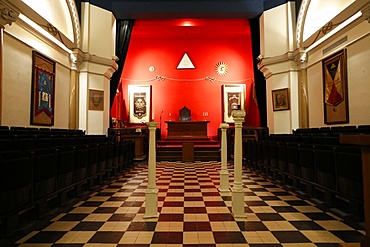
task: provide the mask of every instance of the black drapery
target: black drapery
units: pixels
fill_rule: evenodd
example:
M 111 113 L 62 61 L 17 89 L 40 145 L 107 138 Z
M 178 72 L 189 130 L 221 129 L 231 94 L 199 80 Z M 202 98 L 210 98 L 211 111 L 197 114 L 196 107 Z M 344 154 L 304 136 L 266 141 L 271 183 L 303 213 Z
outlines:
M 257 100 L 260 117 L 261 127 L 267 126 L 267 122 L 266 101 L 266 83 L 265 78 L 262 72 L 258 68 L 258 63 L 257 58 L 260 54 L 260 37 L 259 16 L 258 18 L 250 19 L 249 22 L 250 22 L 251 34 L 253 63 L 254 71 L 255 85 Z
M 119 59 L 118 64 L 118 69 L 112 76 L 110 86 L 110 107 L 112 107 L 116 93 L 117 88 L 119 84 L 120 79 L 123 69 L 126 58 L 130 40 L 132 30 L 134 22 L 134 20 L 117 20 L 116 29 L 116 55 Z

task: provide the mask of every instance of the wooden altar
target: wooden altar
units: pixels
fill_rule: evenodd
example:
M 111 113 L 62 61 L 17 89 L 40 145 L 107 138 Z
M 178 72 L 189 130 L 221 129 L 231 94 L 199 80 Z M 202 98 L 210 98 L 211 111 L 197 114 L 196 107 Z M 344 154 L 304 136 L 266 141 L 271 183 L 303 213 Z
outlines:
M 167 139 L 209 139 L 207 135 L 207 126 L 210 121 L 164 121 L 167 123 L 168 129 L 168 134 Z

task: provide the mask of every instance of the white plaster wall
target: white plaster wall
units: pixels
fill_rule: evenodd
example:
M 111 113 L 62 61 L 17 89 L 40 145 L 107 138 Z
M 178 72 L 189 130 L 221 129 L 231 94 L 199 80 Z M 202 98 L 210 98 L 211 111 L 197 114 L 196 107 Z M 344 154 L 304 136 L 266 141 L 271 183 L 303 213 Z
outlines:
M 345 124 L 336 124 L 340 126 L 347 125 L 355 125 L 370 124 L 370 115 L 366 113 L 370 107 L 370 73 L 369 69 L 370 59 L 370 46 L 368 45 L 370 41 L 370 24 L 366 21 L 362 21 L 350 30 L 335 36 L 314 50 L 308 57 L 307 77 L 308 83 L 309 126 L 310 128 L 328 126 L 324 122 L 323 84 L 322 65 L 322 60 L 334 53 L 342 49 L 347 49 L 347 66 L 348 88 L 349 118 L 349 123 Z M 347 41 L 340 45 L 334 48 L 323 56 L 323 50 L 343 37 L 347 37 Z
M 290 121 L 291 125 L 290 132 L 291 130 L 299 128 L 299 119 L 300 115 L 299 108 L 299 90 L 297 81 L 298 82 L 299 81 L 298 74 L 296 71 L 291 71 L 288 76 L 289 76 L 289 88 L 290 108 L 290 112 L 291 116 Z
M 289 40 L 291 40 L 289 37 L 289 30 L 291 30 L 291 26 L 292 24 L 289 18 L 290 13 L 288 14 L 290 10 L 290 1 L 288 4 L 284 4 L 264 12 L 260 19 L 260 24 L 263 28 L 261 34 L 261 55 L 264 57 L 272 57 L 280 55 L 286 53 L 289 49 Z
M 310 67 L 307 69 L 308 85 L 308 97 L 309 127 L 311 128 L 316 127 L 320 127 L 324 125 L 323 92 L 323 87 L 322 70 L 321 63 L 316 63 L 315 65 Z
M 82 31 L 82 50 L 90 55 L 89 60 L 82 63 L 80 67 L 79 96 L 79 121 L 78 125 L 80 129 L 85 129 L 88 134 L 106 134 L 109 126 L 110 112 L 110 80 L 104 75 L 111 67 L 114 63 L 112 59 L 115 51 L 115 19 L 112 13 L 88 3 L 82 3 L 81 19 Z M 88 110 L 89 99 L 88 95 L 89 89 L 104 90 L 104 111 Z
M 69 123 L 69 103 L 70 81 L 70 69 L 63 66 L 59 64 L 56 64 L 55 88 L 55 99 L 54 103 L 55 107 L 54 126 L 55 128 L 59 128 L 68 129 Z
M 348 94 L 350 113 L 349 111 L 350 123 L 352 125 L 370 124 L 370 116 L 369 112 L 370 106 L 370 66 L 369 68 L 370 60 L 370 35 L 360 40 L 354 45 L 350 45 L 347 50 L 348 62 L 347 60 L 348 70 L 348 86 L 349 96 Z
M 30 127 L 31 102 L 32 88 L 32 53 L 33 49 L 26 44 L 6 33 L 5 32 L 4 37 L 3 90 L 2 91 L 2 125 L 13 126 L 26 126 Z M 55 92 L 55 97 L 54 101 L 55 107 L 55 111 L 54 126 L 50 126 L 53 128 L 68 128 L 69 112 L 69 91 L 70 69 L 60 64 L 56 63 Z M 50 49 L 45 49 L 50 52 L 45 55 L 52 59 L 54 59 L 48 55 L 52 55 L 57 52 Z M 48 47 L 41 43 L 37 43 L 38 46 Z M 32 127 L 45 127 L 43 126 L 38 126 L 32 125 Z
M 115 24 L 114 18 L 112 13 L 105 10 L 92 5 L 90 5 L 90 13 L 89 24 L 90 28 L 89 37 L 89 53 L 98 56 L 103 57 L 110 58 L 114 55 L 112 47 L 113 43 L 111 41 L 113 37 L 112 34 L 112 28 Z
M 268 126 L 271 133 L 291 133 L 292 128 L 291 121 L 291 110 L 273 111 L 272 92 L 273 90 L 285 88 L 289 88 L 290 82 L 289 73 L 283 73 L 275 75 L 267 81 L 267 93 L 266 97 L 267 101 L 267 111 L 269 112 L 268 119 Z
M 104 126 L 104 113 L 107 109 L 106 106 L 107 108 L 106 102 L 108 101 L 109 103 L 109 98 L 105 97 L 104 97 L 104 111 L 92 110 L 88 110 L 88 125 L 87 131 L 88 129 L 88 134 L 101 134 L 105 133 Z M 104 78 L 101 76 L 93 74 L 89 76 L 89 84 L 88 88 L 91 89 L 104 91 Z M 89 101 L 89 97 L 87 96 L 88 101 Z M 89 105 L 89 102 L 87 102 L 87 105 Z
M 289 2 L 264 12 L 260 19 L 260 26 L 261 54 L 263 58 L 262 63 L 268 72 L 264 74 L 267 75 L 266 84 L 267 121 L 270 133 L 292 133 L 292 128 L 296 128 L 299 124 L 299 115 L 298 98 L 297 94 L 298 90 L 298 81 L 297 66 L 291 55 L 295 48 L 294 42 L 295 32 L 295 3 Z M 289 93 L 290 109 L 281 111 L 273 111 L 272 94 L 272 90 L 288 88 Z
M 1 125 L 10 126 L 30 126 L 30 120 L 32 80 L 32 49 L 26 45 L 18 41 L 5 33 L 4 38 L 3 61 L 3 69 L 2 102 L 2 120 Z
M 87 100 L 88 88 L 88 73 L 84 72 L 80 72 L 79 82 L 78 91 L 78 110 L 79 108 L 78 117 L 78 129 L 87 131 L 87 106 L 88 98 Z

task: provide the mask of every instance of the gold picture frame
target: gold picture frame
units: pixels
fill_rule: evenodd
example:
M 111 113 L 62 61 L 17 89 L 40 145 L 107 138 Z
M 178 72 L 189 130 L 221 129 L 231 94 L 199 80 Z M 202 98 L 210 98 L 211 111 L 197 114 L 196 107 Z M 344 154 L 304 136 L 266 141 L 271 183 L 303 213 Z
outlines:
M 152 89 L 151 85 L 128 85 L 129 103 L 129 123 L 143 123 L 150 122 L 152 111 L 151 112 L 152 104 L 151 99 Z
M 289 98 L 289 92 L 288 88 L 284 88 L 282 89 L 272 90 L 272 97 L 273 107 L 273 111 L 277 111 L 288 110 L 290 109 Z
M 55 88 L 55 62 L 43 55 L 33 50 L 32 55 L 33 60 L 32 73 L 32 85 L 31 104 L 31 108 L 30 125 L 54 126 L 54 118 L 55 114 L 54 110 Z
M 323 97 L 324 111 L 324 123 L 328 124 L 349 123 L 348 95 L 347 76 L 346 50 L 342 50 L 327 58 L 322 61 L 323 77 L 323 87 L 324 93 Z
M 244 84 L 228 84 L 222 86 L 222 99 L 223 122 L 226 123 L 234 123 L 234 121 L 232 115 L 232 111 L 235 110 L 245 110 L 246 89 L 246 85 Z

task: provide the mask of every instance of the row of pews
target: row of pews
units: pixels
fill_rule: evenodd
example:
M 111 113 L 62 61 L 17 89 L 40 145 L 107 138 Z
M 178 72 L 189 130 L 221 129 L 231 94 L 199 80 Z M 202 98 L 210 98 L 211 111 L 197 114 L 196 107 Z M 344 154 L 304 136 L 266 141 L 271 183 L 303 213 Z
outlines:
M 19 225 L 23 214 L 30 214 L 36 218 L 41 216 L 53 208 L 61 206 L 72 198 L 81 195 L 92 188 L 117 175 L 122 171 L 132 166 L 135 153 L 135 144 L 131 141 L 120 142 L 111 140 L 104 135 L 86 135 L 84 131 L 78 130 L 15 127 L 1 126 L 0 133 L 0 232 L 5 234 L 14 231 Z
M 249 140 L 243 143 L 243 148 L 246 165 L 279 181 L 297 191 L 302 192 L 308 196 L 311 197 L 324 206 L 338 210 L 346 215 L 362 220 L 364 216 L 363 203 L 363 183 L 361 149 L 357 146 L 340 144 L 339 140 L 339 136 L 343 134 L 370 134 L 370 126 L 364 125 L 362 126 L 347 126 L 299 129 L 294 130 L 292 134 L 270 134 L 267 140 Z

